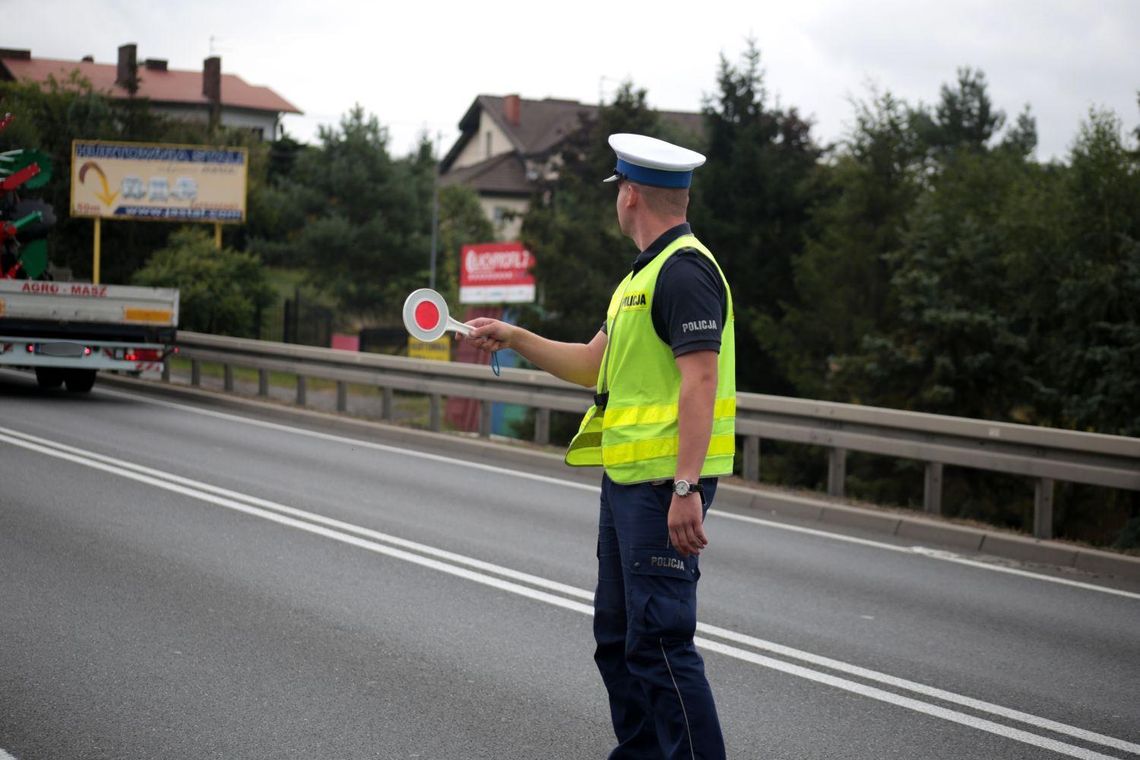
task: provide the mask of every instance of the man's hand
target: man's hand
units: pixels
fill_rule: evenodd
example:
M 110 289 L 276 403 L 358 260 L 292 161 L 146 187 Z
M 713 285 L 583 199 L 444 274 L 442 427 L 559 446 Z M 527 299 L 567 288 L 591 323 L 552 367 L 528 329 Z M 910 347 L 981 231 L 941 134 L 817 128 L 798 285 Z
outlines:
M 700 551 L 707 546 L 708 540 L 703 529 L 703 508 L 701 494 L 693 493 L 683 498 L 674 493 L 669 509 L 667 522 L 671 543 L 681 556 L 699 555 Z
M 514 326 L 494 319 L 480 317 L 471 320 L 466 323 L 475 329 L 467 336 L 457 335 L 458 339 L 471 342 L 476 349 L 492 352 L 511 347 L 511 337 Z

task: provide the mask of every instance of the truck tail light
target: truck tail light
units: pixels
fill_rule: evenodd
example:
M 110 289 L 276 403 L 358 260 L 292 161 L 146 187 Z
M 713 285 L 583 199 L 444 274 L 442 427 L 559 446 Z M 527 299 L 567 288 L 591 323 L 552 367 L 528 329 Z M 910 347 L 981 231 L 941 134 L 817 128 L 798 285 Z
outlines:
M 161 350 L 155 349 L 130 349 L 123 358 L 127 361 L 136 362 L 146 362 L 161 361 L 163 357 Z

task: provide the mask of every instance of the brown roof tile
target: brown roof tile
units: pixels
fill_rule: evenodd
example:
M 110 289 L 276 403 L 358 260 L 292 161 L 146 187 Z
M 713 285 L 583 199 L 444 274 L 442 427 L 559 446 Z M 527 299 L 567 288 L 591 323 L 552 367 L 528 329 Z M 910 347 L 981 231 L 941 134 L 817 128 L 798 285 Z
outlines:
M 528 196 L 533 192 L 533 185 L 527 178 L 523 160 L 518 155 L 511 153 L 503 153 L 476 164 L 452 170 L 440 176 L 440 185 L 463 185 L 471 188 L 482 194 L 494 194 Z
M 113 98 L 124 99 L 130 96 L 127 90 L 116 83 L 117 65 L 38 58 L 4 57 L 0 61 L 0 78 L 19 81 L 25 80 L 43 84 L 52 76 L 61 81 L 65 80 L 76 70 L 90 82 L 95 91 L 109 94 Z M 155 70 L 139 65 L 137 74 L 140 82 L 137 96 L 159 103 L 172 103 L 208 106 L 209 100 L 202 94 L 202 71 Z M 221 77 L 221 100 L 223 106 L 281 113 L 302 113 L 299 109 L 267 87 L 251 85 L 236 75 L 223 73 Z
M 519 99 L 519 118 L 517 124 L 511 122 L 506 113 L 507 96 L 479 95 L 459 122 L 461 135 L 441 162 L 443 171 L 450 174 L 449 167 L 476 132 L 481 113 L 486 113 L 503 131 L 520 157 L 541 158 L 555 151 L 568 136 L 597 117 L 598 106 L 572 100 L 548 98 L 541 100 Z M 699 138 L 703 133 L 703 118 L 701 113 L 663 111 L 658 114 L 664 120 Z
M 540 101 L 519 99 L 519 124 L 512 124 L 507 118 L 505 106 L 506 97 L 481 95 L 478 100 L 487 113 L 495 120 L 515 144 L 520 153 L 526 156 L 533 156 L 545 154 L 562 142 L 567 136 L 594 118 L 598 108 L 571 100 L 545 99 Z

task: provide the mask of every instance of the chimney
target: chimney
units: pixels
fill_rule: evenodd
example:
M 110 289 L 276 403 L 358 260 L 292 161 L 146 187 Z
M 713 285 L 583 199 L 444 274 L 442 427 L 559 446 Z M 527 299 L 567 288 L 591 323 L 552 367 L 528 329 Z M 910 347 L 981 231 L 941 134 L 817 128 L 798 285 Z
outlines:
M 84 56 L 81 60 L 81 62 L 88 63 L 94 63 L 94 56 L 89 54 Z
M 168 61 L 163 59 L 155 59 L 149 58 L 144 61 L 144 68 L 149 71 L 162 71 L 164 72 L 168 70 Z
M 137 44 L 130 43 L 118 47 L 118 60 L 115 84 L 124 87 L 133 96 L 138 88 L 137 63 Z
M 204 60 L 203 77 L 203 89 L 202 93 L 211 103 L 220 102 L 221 96 L 221 59 L 217 56 L 213 56 Z
M 204 60 L 202 87 L 203 94 L 209 102 L 210 112 L 210 128 L 213 129 L 217 127 L 220 121 L 221 109 L 221 57 L 213 56 Z
M 511 94 L 504 97 L 504 111 L 505 117 L 508 123 L 514 126 L 519 126 L 521 119 L 521 102 L 518 94 Z

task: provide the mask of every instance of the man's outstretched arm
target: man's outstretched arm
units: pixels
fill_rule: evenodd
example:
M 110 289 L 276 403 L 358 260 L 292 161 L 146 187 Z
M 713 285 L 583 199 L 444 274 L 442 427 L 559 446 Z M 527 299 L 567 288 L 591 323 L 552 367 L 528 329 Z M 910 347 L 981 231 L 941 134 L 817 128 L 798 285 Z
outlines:
M 550 340 L 518 326 L 487 318 L 476 318 L 467 323 L 474 328 L 471 335 L 461 339 L 469 341 L 479 350 L 494 351 L 505 348 L 513 349 L 538 367 L 561 379 L 587 387 L 594 387 L 607 341 L 606 333 L 599 331 L 589 343 L 569 343 Z

